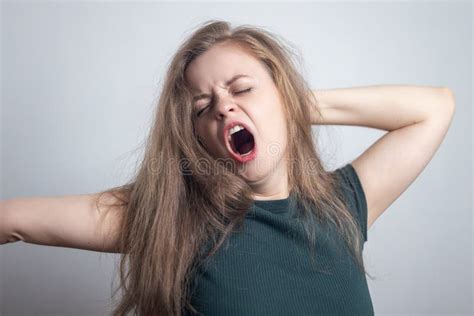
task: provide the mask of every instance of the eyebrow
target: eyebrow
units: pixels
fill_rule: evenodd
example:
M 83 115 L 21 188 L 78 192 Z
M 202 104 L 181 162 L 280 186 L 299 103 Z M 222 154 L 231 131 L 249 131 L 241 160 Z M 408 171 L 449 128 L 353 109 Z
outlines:
M 225 83 L 225 87 L 227 87 L 235 81 L 240 78 L 245 77 L 250 77 L 250 76 L 242 74 L 238 74 L 236 75 L 230 79 Z M 195 102 L 199 100 L 204 98 L 211 97 L 211 95 L 206 93 L 202 93 L 193 97 L 193 102 Z

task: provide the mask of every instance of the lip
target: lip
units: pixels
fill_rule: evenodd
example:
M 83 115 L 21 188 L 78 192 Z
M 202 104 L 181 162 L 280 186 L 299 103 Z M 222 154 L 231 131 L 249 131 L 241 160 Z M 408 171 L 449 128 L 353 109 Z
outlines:
M 222 135 L 223 135 L 223 140 L 226 147 L 228 151 L 234 160 L 239 161 L 237 162 L 244 163 L 252 160 L 256 157 L 257 153 L 257 144 L 254 132 L 253 131 L 248 125 L 240 121 L 231 121 L 225 125 Z M 235 125 L 240 125 L 242 126 L 250 132 L 254 138 L 254 147 L 251 153 L 246 156 L 244 156 L 236 155 L 232 149 L 228 139 L 229 132 L 232 127 L 237 126 Z

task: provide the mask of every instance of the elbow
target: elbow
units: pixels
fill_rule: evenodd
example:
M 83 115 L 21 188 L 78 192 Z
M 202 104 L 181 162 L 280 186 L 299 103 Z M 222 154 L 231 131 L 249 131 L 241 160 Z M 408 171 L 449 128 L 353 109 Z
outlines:
M 454 114 L 455 108 L 455 95 L 453 91 L 450 88 L 446 87 L 442 87 L 441 90 L 442 93 L 445 106 Z
M 436 87 L 434 91 L 433 97 L 433 107 L 428 116 L 429 119 L 433 120 L 433 119 L 439 122 L 447 121 L 451 121 L 454 115 L 455 111 L 455 96 L 452 90 L 447 87 Z

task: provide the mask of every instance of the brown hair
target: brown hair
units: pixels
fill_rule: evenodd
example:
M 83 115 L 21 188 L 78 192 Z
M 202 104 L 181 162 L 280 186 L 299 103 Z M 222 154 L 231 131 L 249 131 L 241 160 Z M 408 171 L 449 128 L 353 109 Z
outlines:
M 182 315 L 184 308 L 197 312 L 190 304 L 190 284 L 200 262 L 215 253 L 232 231 L 243 224 L 247 212 L 253 201 L 249 185 L 226 164 L 218 163 L 199 143 L 194 132 L 192 98 L 189 85 L 185 79 L 185 71 L 190 62 L 216 44 L 225 42 L 237 44 L 258 59 L 265 67 L 271 76 L 283 100 L 288 129 L 288 160 L 288 177 L 290 193 L 300 205 L 298 215 L 308 236 L 309 248 L 314 250 L 315 238 L 315 221 L 332 223 L 344 239 L 360 270 L 365 273 L 362 256 L 362 235 L 359 227 L 343 201 L 335 178 L 331 172 L 327 172 L 322 164 L 314 142 L 310 119 L 311 107 L 317 108 L 317 101 L 293 61 L 294 54 L 284 40 L 262 28 L 246 25 L 231 28 L 229 22 L 210 20 L 201 25 L 178 49 L 169 65 L 157 106 L 153 124 L 146 143 L 143 160 L 132 180 L 128 183 L 102 192 L 111 194 L 119 198 L 123 207 L 118 251 L 122 253 L 120 263 L 120 284 L 114 293 L 123 288 L 123 297 L 113 311 L 113 315 L 125 315 L 131 311 L 139 315 Z M 204 251 L 210 240 L 213 246 L 210 252 Z

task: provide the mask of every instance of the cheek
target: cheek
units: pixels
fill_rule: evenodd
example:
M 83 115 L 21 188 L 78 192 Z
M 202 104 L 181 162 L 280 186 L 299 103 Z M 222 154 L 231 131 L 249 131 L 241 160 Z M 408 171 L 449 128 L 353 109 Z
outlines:
M 280 101 L 276 100 L 273 106 L 273 110 L 271 115 L 271 124 L 272 124 L 271 128 L 275 135 L 275 141 L 279 143 L 283 151 L 287 144 L 287 135 L 286 124 L 285 113 L 282 105 L 278 103 Z
M 206 140 L 207 143 L 215 143 L 217 140 L 217 129 L 212 126 L 211 126 L 208 125 L 201 128 L 201 132 L 199 135 Z
M 274 99 L 270 100 L 263 101 L 266 103 L 261 103 L 263 106 L 258 109 L 255 113 L 259 120 L 263 124 L 271 129 L 275 129 L 277 126 L 279 129 L 286 124 L 285 118 L 285 114 L 283 108 L 278 99 L 272 98 Z M 281 135 L 277 131 L 276 134 Z
M 262 131 L 267 131 L 269 128 L 271 132 L 273 126 L 280 121 L 280 117 L 281 115 L 278 109 L 278 105 L 270 98 L 262 98 L 254 102 L 247 113 L 250 117 L 255 122 L 257 130 L 262 129 Z
M 255 117 L 256 128 L 260 135 L 261 145 L 264 146 L 264 151 L 266 154 L 273 153 L 272 155 L 276 154 L 281 155 L 286 149 L 288 140 L 285 125 L 286 124 L 284 114 L 279 107 L 278 103 L 269 104 L 259 110 Z
M 218 142 L 217 128 L 213 124 L 209 124 L 204 122 L 201 122 L 196 125 L 196 128 L 197 134 L 202 141 L 206 148 L 211 154 L 215 154 L 218 150 L 219 143 Z
M 208 137 L 210 133 L 210 126 L 205 120 L 201 119 L 197 121 L 195 126 L 196 128 L 197 135 L 201 138 L 208 138 Z

